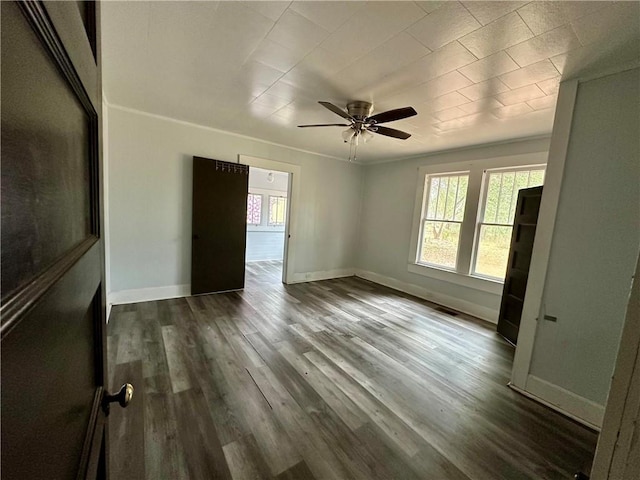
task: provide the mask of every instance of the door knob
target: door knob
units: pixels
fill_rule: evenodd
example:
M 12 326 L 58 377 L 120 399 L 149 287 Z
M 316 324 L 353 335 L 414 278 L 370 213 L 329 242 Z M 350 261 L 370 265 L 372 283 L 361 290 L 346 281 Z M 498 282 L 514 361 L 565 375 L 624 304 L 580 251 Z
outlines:
M 103 398 L 103 409 L 108 416 L 110 404 L 114 402 L 118 402 L 121 407 L 125 408 L 130 402 L 133 396 L 134 388 L 131 384 L 125 382 L 121 387 L 117 394 L 113 394 L 106 393 Z

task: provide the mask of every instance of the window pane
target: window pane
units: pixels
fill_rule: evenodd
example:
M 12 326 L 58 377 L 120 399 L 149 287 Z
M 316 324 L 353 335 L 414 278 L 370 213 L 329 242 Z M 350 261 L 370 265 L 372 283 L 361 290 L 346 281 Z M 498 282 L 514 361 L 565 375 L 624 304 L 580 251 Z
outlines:
M 512 227 L 500 226 L 481 225 L 477 256 L 475 269 L 475 273 L 483 275 L 502 279 L 505 277 L 511 237 Z
M 426 218 L 435 218 L 435 214 L 438 194 L 439 186 L 439 178 L 430 178 L 429 198 L 426 200 L 428 201 Z
M 453 220 L 459 221 L 463 220 L 465 208 L 468 183 L 468 176 L 459 176 L 458 190 L 455 205 L 455 212 Z
M 489 176 L 486 198 L 486 206 L 484 214 L 484 223 L 496 223 L 498 201 L 500 193 L 501 174 L 491 173 Z
M 505 223 L 507 224 L 512 223 L 513 218 L 510 218 L 511 206 L 514 195 L 514 190 L 515 173 L 513 172 L 502 173 L 502 181 L 497 209 L 497 221 L 494 223 Z M 517 191 L 515 193 L 517 196 Z
M 456 264 L 460 230 L 460 224 L 436 221 L 425 221 L 423 228 L 423 239 L 420 257 L 421 262 L 428 263 L 451 268 L 455 268 Z
M 468 175 L 452 175 L 446 176 L 432 177 L 429 182 L 429 189 L 426 208 L 426 219 L 437 220 L 462 221 L 464 214 L 468 182 Z
M 269 219 L 268 224 L 272 226 L 285 225 L 286 209 L 286 197 L 281 197 L 269 196 Z
M 259 225 L 261 222 L 261 212 L 262 204 L 261 206 L 262 195 L 254 194 L 248 194 L 247 209 L 247 224 L 254 225 Z
M 544 181 L 545 171 L 544 169 L 540 170 L 535 170 L 531 171 L 531 174 L 528 186 L 531 187 L 538 186 L 542 185 Z

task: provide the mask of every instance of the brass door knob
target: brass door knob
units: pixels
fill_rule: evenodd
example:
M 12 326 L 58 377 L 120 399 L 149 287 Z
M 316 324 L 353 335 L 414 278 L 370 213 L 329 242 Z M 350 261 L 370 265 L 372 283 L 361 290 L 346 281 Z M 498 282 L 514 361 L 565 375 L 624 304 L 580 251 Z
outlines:
M 124 408 L 129 404 L 133 396 L 134 388 L 131 384 L 125 382 L 121 387 L 117 394 L 111 394 L 105 393 L 103 400 L 103 408 L 106 414 L 110 413 L 109 412 L 109 408 L 110 404 L 117 401 L 119 405 Z

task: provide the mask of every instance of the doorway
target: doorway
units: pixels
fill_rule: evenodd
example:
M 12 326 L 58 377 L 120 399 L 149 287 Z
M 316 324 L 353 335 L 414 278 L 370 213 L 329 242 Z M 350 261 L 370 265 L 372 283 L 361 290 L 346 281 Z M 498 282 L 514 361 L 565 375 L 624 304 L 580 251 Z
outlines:
M 247 218 L 245 268 L 246 288 L 263 288 L 280 284 L 284 281 L 283 266 L 287 240 L 287 229 L 290 194 L 290 174 L 286 172 L 255 167 L 249 167 L 249 184 L 247 200 Z

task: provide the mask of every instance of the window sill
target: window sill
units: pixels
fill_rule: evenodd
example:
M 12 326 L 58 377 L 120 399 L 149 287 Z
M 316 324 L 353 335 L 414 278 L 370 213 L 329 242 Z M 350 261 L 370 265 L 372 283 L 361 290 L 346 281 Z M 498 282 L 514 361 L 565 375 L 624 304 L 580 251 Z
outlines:
M 428 277 L 469 288 L 497 295 L 502 295 L 503 289 L 503 282 L 475 276 L 463 274 L 431 266 L 415 263 L 408 263 L 408 271 L 412 273 Z

